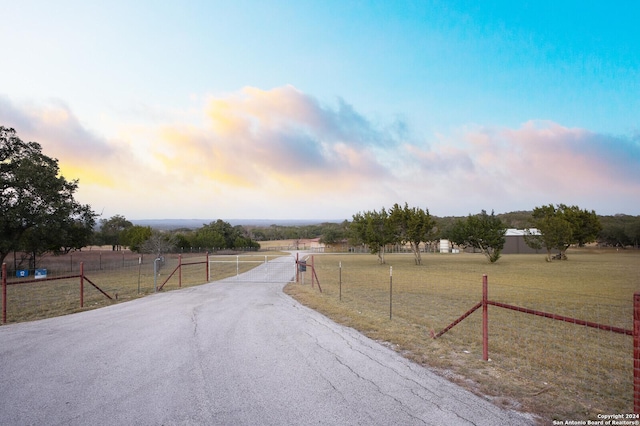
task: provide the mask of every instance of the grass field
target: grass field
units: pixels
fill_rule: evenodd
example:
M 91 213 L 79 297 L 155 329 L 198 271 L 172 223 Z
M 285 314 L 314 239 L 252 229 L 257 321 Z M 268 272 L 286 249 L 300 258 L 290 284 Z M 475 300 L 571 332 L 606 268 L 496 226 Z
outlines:
M 7 287 L 7 322 L 12 323 L 47 318 L 107 306 L 111 304 L 134 299 L 153 293 L 155 288 L 162 286 L 172 272 L 175 272 L 163 287 L 164 291 L 177 289 L 180 281 L 182 288 L 207 283 L 206 254 L 188 253 L 182 255 L 182 266 L 179 271 L 175 271 L 178 263 L 178 255 L 174 254 L 164 256 L 164 264 L 157 263 L 158 276 L 154 277 L 154 256 L 147 255 L 141 259 L 139 255 L 127 251 L 123 252 L 101 251 L 80 251 L 64 256 L 50 256 L 40 261 L 39 268 L 47 269 L 47 278 L 79 275 L 81 261 L 84 265 L 84 275 L 114 300 L 108 299 L 85 279 L 84 286 L 84 307 L 80 308 L 80 281 L 78 277 L 26 283 L 22 284 L 26 279 L 11 278 Z M 230 263 L 217 263 L 209 270 L 210 280 L 214 281 L 233 276 L 238 272 L 242 273 L 256 265 L 244 263 L 237 265 L 232 261 L 236 256 L 222 255 L 217 256 L 211 255 L 209 260 L 228 261 Z M 244 260 L 264 261 L 264 254 L 243 256 Z
M 480 310 L 434 341 L 429 332 L 439 332 L 482 299 L 482 274 L 488 274 L 490 300 L 496 301 L 632 330 L 632 294 L 640 289 L 640 251 L 621 251 L 575 250 L 569 252 L 570 261 L 547 263 L 542 255 L 506 255 L 495 264 L 488 264 L 483 255 L 465 254 L 449 255 L 425 254 L 422 266 L 415 266 L 412 255 L 387 255 L 387 265 L 379 265 L 374 255 L 325 254 L 314 258 L 323 293 L 307 285 L 291 284 L 285 290 L 298 300 L 339 322 L 357 329 L 417 362 L 434 368 L 447 378 L 491 399 L 498 405 L 534 413 L 544 420 L 596 419 L 597 414 L 627 413 L 633 411 L 632 388 L 633 349 L 631 337 L 547 319 L 489 306 L 489 362 L 482 361 L 481 317 Z M 85 276 L 118 301 L 110 301 L 85 281 L 84 308 L 79 307 L 79 278 L 24 284 L 12 284 L 7 287 L 8 322 L 27 321 L 91 309 L 141 297 L 154 291 L 153 261 L 150 257 L 139 264 L 138 255 L 128 252 L 83 252 L 65 256 L 51 256 L 39 265 L 48 268 L 48 277 L 78 274 L 80 260 L 84 262 Z M 205 254 L 183 254 L 182 264 L 198 262 L 181 268 L 182 287 L 206 283 Z M 156 282 L 161 285 L 178 264 L 177 255 L 166 256 Z M 211 272 L 211 281 L 235 275 L 236 264 L 218 264 Z M 164 291 L 178 288 L 177 273 L 166 284 Z M 390 265 L 393 269 L 393 302 L 390 320 Z M 228 260 L 234 257 L 217 256 L 210 260 Z M 256 265 L 240 264 L 241 272 Z M 307 271 L 305 283 L 311 282 Z
M 542 255 L 505 255 L 495 264 L 489 264 L 482 255 L 468 254 L 446 255 L 435 254 L 423 256 L 423 266 L 415 266 L 412 255 L 387 255 L 387 265 L 379 265 L 374 255 L 316 255 L 314 259 L 323 294 L 307 285 L 291 284 L 286 287 L 287 293 L 338 322 L 357 329 L 419 363 L 433 367 L 443 375 L 480 394 L 487 395 L 497 404 L 536 414 L 545 420 L 596 419 L 598 413 L 627 413 L 633 411 L 633 346 L 632 337 L 489 306 L 489 362 L 482 361 L 482 335 L 481 314 L 479 310 L 435 341 L 430 336 L 431 331 L 439 332 L 482 299 L 482 274 L 488 274 L 490 300 L 629 329 L 633 328 L 633 293 L 640 290 L 640 251 L 610 252 L 586 249 L 569 251 L 569 261 L 546 263 Z M 390 284 L 394 288 L 390 313 Z M 390 279 L 390 265 L 394 275 Z

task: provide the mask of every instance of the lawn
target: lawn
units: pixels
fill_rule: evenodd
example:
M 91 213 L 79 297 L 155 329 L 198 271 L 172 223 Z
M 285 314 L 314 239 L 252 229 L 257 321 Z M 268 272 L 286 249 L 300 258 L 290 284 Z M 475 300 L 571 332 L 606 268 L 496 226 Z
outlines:
M 357 329 L 417 362 L 434 368 L 446 377 L 490 398 L 498 405 L 534 413 L 545 420 L 597 420 L 597 414 L 633 412 L 633 338 L 628 336 L 489 306 L 489 362 L 482 361 L 482 327 L 480 309 L 438 339 L 431 339 L 431 333 L 442 330 L 482 299 L 482 274 L 488 274 L 490 300 L 628 329 L 633 329 L 633 294 L 640 290 L 640 252 L 585 249 L 569 251 L 569 260 L 547 263 L 542 255 L 505 255 L 495 264 L 489 264 L 481 254 L 432 254 L 423 256 L 423 265 L 416 267 L 412 255 L 386 255 L 387 265 L 379 265 L 374 255 L 316 255 L 314 261 L 323 292 L 309 285 L 289 284 L 285 291 L 303 303 L 346 325 Z M 306 283 L 311 282 L 307 272 Z

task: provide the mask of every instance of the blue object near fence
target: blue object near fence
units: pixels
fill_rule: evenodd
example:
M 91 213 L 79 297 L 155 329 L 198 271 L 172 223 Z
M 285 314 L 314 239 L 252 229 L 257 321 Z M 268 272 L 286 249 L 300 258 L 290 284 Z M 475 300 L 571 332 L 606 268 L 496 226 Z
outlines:
M 29 275 L 29 271 L 27 270 L 17 270 L 16 273 L 16 277 L 21 278 L 28 277 Z
M 36 269 L 35 272 L 35 279 L 47 278 L 47 270 L 45 269 Z

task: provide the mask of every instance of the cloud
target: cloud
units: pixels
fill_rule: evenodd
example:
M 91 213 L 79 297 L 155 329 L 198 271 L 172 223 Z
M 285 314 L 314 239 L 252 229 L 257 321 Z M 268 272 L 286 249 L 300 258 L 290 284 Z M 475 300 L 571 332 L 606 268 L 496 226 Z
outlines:
M 185 114 L 179 112 L 165 123 L 123 124 L 117 130 L 117 138 L 101 138 L 84 127 L 68 107 L 58 101 L 39 105 L 13 104 L 6 100 L 0 107 L 0 120 L 21 124 L 18 133 L 23 139 L 38 140 L 43 146 L 46 154 L 60 158 L 61 169 L 68 178 L 80 178 L 80 195 L 98 209 L 105 204 L 121 205 L 125 209 L 146 210 L 137 217 L 162 217 L 166 214 L 230 217 L 214 210 L 234 211 L 237 217 L 260 213 L 280 216 L 285 212 L 308 216 L 310 207 L 321 201 L 324 205 L 349 204 L 356 200 L 366 200 L 372 193 L 389 194 L 395 175 L 389 167 L 389 149 L 399 149 L 407 125 L 397 119 L 383 126 L 373 123 L 340 98 L 334 105 L 323 104 L 316 99 L 290 86 L 267 90 L 247 88 L 223 97 L 208 97 L 201 107 L 203 121 L 195 124 L 181 120 Z M 115 208 L 113 213 L 125 213 Z M 195 208 L 201 213 L 191 213 Z
M 444 137 L 431 146 L 423 147 L 408 145 L 413 169 L 429 177 L 425 184 L 438 201 L 456 209 L 469 206 L 469 214 L 483 209 L 500 211 L 529 210 L 542 204 L 555 203 L 577 204 L 585 208 L 598 208 L 609 213 L 622 212 L 638 212 L 635 200 L 640 192 L 640 177 L 637 172 L 640 161 L 640 141 L 638 137 L 624 137 L 598 134 L 584 129 L 568 128 L 549 121 L 530 121 L 515 129 L 479 127 L 462 129 L 455 134 Z M 446 191 L 450 195 L 445 199 Z
M 284 86 L 269 90 L 247 87 L 225 98 L 210 98 L 206 109 L 214 129 L 222 134 L 226 131 L 233 133 L 249 131 L 295 134 L 305 133 L 310 131 L 327 141 L 343 141 L 348 140 L 350 144 L 362 146 L 394 144 L 391 134 L 380 129 L 375 128 L 372 123 L 360 114 L 350 105 L 340 98 L 336 107 L 321 104 L 318 100 L 298 90 L 292 86 Z M 401 127 L 402 124 L 393 123 Z
M 81 201 L 132 218 L 197 217 L 348 218 L 356 212 L 405 202 L 428 208 L 436 215 L 464 215 L 493 209 L 497 212 L 523 210 L 550 203 L 575 204 L 605 214 L 622 213 L 638 214 L 637 196 L 640 192 L 640 136 L 627 137 L 598 134 L 585 129 L 569 128 L 550 121 L 528 121 L 517 128 L 473 126 L 419 140 L 403 120 L 391 120 L 387 123 L 373 122 L 342 99 L 327 105 L 289 85 L 269 90 L 248 87 L 224 96 L 211 96 L 199 105 L 201 121 L 194 121 L 192 112 L 178 111 L 159 123 L 120 124 L 115 138 L 106 139 L 88 129 L 64 103 L 53 101 L 38 105 L 11 102 L 7 97 L 0 97 L 0 124 L 15 127 L 21 139 L 40 141 L 46 154 L 58 158 L 66 178 L 80 178 Z
M 104 165 L 119 163 L 121 155 L 118 147 L 111 142 L 94 134 L 85 128 L 67 106 L 62 101 L 52 100 L 43 105 L 26 104 L 16 105 L 6 97 L 0 96 L 0 123 L 6 126 L 14 127 L 19 137 L 26 141 L 35 141 L 41 144 L 45 154 L 60 160 L 60 166 L 63 173 L 70 172 L 69 179 L 81 178 L 84 183 L 104 185 L 116 185 L 110 175 L 102 170 Z
M 266 91 L 250 87 L 223 98 L 209 98 L 205 105 L 206 119 L 201 128 L 167 127 L 159 135 L 161 143 L 177 164 L 189 164 L 190 170 L 198 170 L 199 175 L 210 176 L 213 181 L 233 181 L 237 184 L 255 188 L 283 185 L 285 190 L 301 186 L 303 180 L 322 179 L 325 183 L 320 190 L 332 182 L 353 188 L 363 181 L 391 177 L 390 171 L 385 168 L 381 158 L 389 147 L 399 145 L 397 134 L 385 129 L 378 128 L 340 99 L 336 107 L 327 106 L 290 86 L 286 86 Z
M 550 192 L 570 193 L 583 196 L 588 196 L 595 193 L 611 191 L 631 191 L 638 188 L 640 180 L 635 170 L 640 163 L 640 145 L 637 140 L 594 133 L 584 129 L 568 128 L 552 122 L 529 121 L 517 129 L 503 129 L 497 133 L 492 155 L 496 157 L 500 154 L 499 162 L 502 166 L 494 167 L 512 178 L 512 184 L 528 190 Z

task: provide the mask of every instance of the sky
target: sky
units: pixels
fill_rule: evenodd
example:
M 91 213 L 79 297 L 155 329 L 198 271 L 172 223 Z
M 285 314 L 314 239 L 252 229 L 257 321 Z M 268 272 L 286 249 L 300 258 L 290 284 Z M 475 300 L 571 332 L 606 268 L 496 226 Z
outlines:
M 14 128 L 22 140 L 40 142 L 46 155 L 58 159 L 62 175 L 80 182 L 75 198 L 106 218 L 118 214 L 130 219 L 351 219 L 355 213 L 405 204 L 428 209 L 435 216 L 464 216 L 485 210 L 503 213 L 562 203 L 608 215 L 620 213 L 640 216 L 640 3 L 633 1 L 415 1 L 273 0 L 251 1 L 70 1 L 0 0 L 0 125 Z

